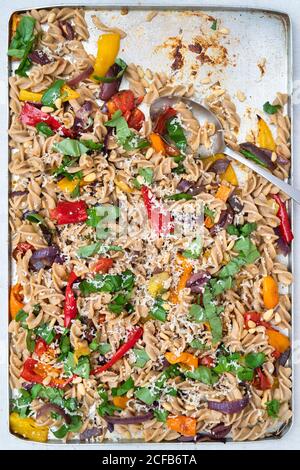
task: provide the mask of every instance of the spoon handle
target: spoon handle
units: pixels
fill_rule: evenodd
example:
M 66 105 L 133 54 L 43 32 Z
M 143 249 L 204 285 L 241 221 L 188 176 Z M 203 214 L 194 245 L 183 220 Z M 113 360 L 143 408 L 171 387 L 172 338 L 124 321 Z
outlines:
M 299 204 L 300 204 L 300 191 L 284 181 L 279 178 L 275 176 L 270 172 L 261 166 L 255 163 L 248 159 L 247 159 L 238 152 L 233 150 L 228 147 L 225 147 L 224 152 L 227 155 L 238 161 L 251 169 L 263 177 L 276 186 Z

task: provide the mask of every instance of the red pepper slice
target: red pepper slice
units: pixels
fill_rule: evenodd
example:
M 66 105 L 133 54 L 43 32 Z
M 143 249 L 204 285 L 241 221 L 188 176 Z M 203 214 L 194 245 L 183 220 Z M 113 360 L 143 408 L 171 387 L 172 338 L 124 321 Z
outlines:
M 257 375 L 257 376 L 253 383 L 254 387 L 260 390 L 267 390 L 272 388 L 272 386 L 268 378 L 259 367 L 255 371 Z
M 149 187 L 144 185 L 141 187 L 141 191 L 143 198 L 145 207 L 147 211 L 147 214 L 153 228 L 159 236 L 168 234 L 173 233 L 174 229 L 174 225 L 172 216 L 169 211 L 163 208 L 159 201 L 155 197 Z
M 205 356 L 199 360 L 200 364 L 207 367 L 213 367 L 215 362 L 214 358 L 210 356 Z
M 56 221 L 58 225 L 70 224 L 75 223 L 83 222 L 88 219 L 87 210 L 87 206 L 85 201 L 78 201 L 71 202 L 67 201 L 62 201 L 58 202 L 56 208 L 50 211 L 50 217 Z
M 165 133 L 165 129 L 166 123 L 169 119 L 177 115 L 177 111 L 174 109 L 170 107 L 168 107 L 159 115 L 156 121 L 153 132 L 163 135 Z
M 46 369 L 44 374 L 40 374 L 34 369 L 40 364 L 36 359 L 28 358 L 24 363 L 20 376 L 25 380 L 32 383 L 43 383 L 43 381 L 47 375 Z M 72 381 L 75 376 L 73 376 L 66 379 L 53 378 L 49 384 L 50 387 L 63 388 Z
M 281 235 L 284 240 L 287 244 L 291 243 L 294 237 L 293 233 L 292 232 L 290 222 L 285 203 L 283 202 L 278 194 L 275 194 L 271 197 L 275 200 L 279 207 L 277 214 L 277 215 L 280 220 L 280 225 L 279 227 Z
M 279 351 L 275 350 L 271 353 L 271 356 L 275 358 L 276 360 L 280 358 L 279 357 L 281 356 L 281 353 Z
M 178 148 L 174 148 L 173 146 L 166 144 L 165 145 L 165 150 L 167 155 L 170 156 L 175 157 L 180 155 L 180 152 Z
M 66 137 L 72 137 L 73 135 L 72 130 L 66 128 L 55 118 L 49 114 L 44 112 L 32 105 L 27 102 L 23 107 L 20 114 L 20 118 L 21 122 L 25 125 L 34 126 L 40 122 L 44 122 L 49 125 L 50 128 L 54 131 L 58 131 L 62 133 Z
M 29 243 L 25 242 L 19 242 L 16 247 L 13 251 L 12 255 L 14 259 L 17 259 L 17 257 L 20 253 L 22 256 L 23 257 L 28 250 L 34 250 L 34 246 Z
M 48 350 L 48 346 L 45 340 L 41 338 L 40 338 L 36 341 L 35 345 L 34 352 L 38 357 L 40 357 Z
M 143 328 L 141 327 L 137 327 L 139 328 L 134 329 L 130 334 L 127 341 L 121 346 L 108 362 L 102 366 L 100 366 L 96 368 L 91 371 L 91 375 L 96 375 L 108 369 L 113 365 L 127 353 L 136 343 L 141 337 L 143 334 Z
M 131 112 L 129 119 L 128 120 L 128 124 L 129 128 L 132 128 L 138 131 L 141 129 L 145 120 L 145 116 L 143 112 L 140 109 L 136 108 Z
M 70 325 L 72 320 L 76 317 L 77 313 L 77 304 L 75 296 L 73 291 L 72 288 L 73 283 L 77 280 L 78 276 L 76 275 L 74 271 L 72 271 L 69 276 L 69 277 L 65 293 L 64 314 L 64 325 L 67 329 Z
M 91 269 L 93 271 L 91 272 L 96 272 L 107 273 L 110 268 L 112 267 L 113 263 L 113 259 L 109 258 L 105 258 L 103 257 L 104 258 L 99 258 L 93 265 Z

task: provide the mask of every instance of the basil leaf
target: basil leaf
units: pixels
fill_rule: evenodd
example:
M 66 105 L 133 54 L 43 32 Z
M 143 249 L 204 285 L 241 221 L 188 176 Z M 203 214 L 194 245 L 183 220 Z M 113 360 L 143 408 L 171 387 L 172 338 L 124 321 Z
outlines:
M 194 349 L 197 349 L 202 350 L 206 349 L 206 347 L 204 343 L 201 340 L 195 339 L 194 340 L 193 339 L 189 345 Z
M 81 247 L 77 250 L 77 255 L 81 258 L 86 258 L 90 257 L 99 252 L 101 245 L 99 241 L 98 243 L 94 243 L 90 245 L 88 245 Z
M 69 138 L 66 138 L 60 142 L 53 145 L 53 149 L 56 150 L 64 155 L 74 157 L 79 157 L 83 154 L 86 154 L 89 149 L 81 142 L 77 140 Z
M 122 115 L 122 112 L 119 110 L 113 114 L 112 119 L 106 122 L 104 126 L 111 127 L 115 127 L 116 129 L 116 133 L 117 139 L 118 141 L 121 145 L 125 143 L 126 141 L 132 134 L 125 119 Z
M 93 78 L 98 81 L 105 83 L 111 83 L 121 78 L 124 74 L 127 67 L 127 65 L 121 58 L 117 58 L 115 61 L 115 62 L 121 69 L 115 77 L 109 77 L 93 75 Z
M 245 236 L 245 237 L 250 235 L 251 233 L 257 229 L 257 225 L 254 221 L 253 223 L 247 223 L 240 228 L 240 231 L 241 235 Z
M 213 279 L 210 281 L 211 289 L 212 287 L 212 292 L 214 296 L 218 295 L 226 291 L 227 290 L 231 289 L 232 285 L 232 277 L 229 276 L 222 279 Z
M 139 170 L 138 172 L 140 176 L 142 176 L 146 185 L 151 185 L 153 181 L 154 171 L 152 168 L 146 167 L 144 168 L 139 168 Z
M 60 339 L 59 346 L 60 350 L 63 355 L 68 354 L 71 348 L 70 339 L 68 335 L 67 334 L 63 334 Z
M 111 351 L 111 345 L 108 343 L 100 343 L 98 347 L 98 350 L 101 355 L 104 355 Z
M 152 391 L 146 387 L 139 387 L 135 392 L 135 397 L 139 399 L 141 401 L 148 405 L 152 405 L 159 397 L 159 393 L 157 391 L 156 393 Z
M 187 193 L 179 193 L 166 197 L 166 199 L 171 200 L 177 201 L 182 200 L 189 200 L 193 199 L 193 196 L 191 194 Z
M 208 318 L 209 325 L 210 325 L 213 343 L 215 343 L 219 342 L 222 338 L 222 322 L 219 316 L 213 316 L 210 318 Z
M 32 397 L 30 392 L 22 388 L 18 390 L 20 396 L 12 400 L 13 409 L 12 410 L 17 412 L 21 417 L 26 417 L 28 414 L 29 410 L 29 406 L 32 401 Z
M 78 362 L 76 366 L 73 369 L 74 374 L 75 374 L 83 378 L 88 379 L 90 375 L 90 362 L 88 357 L 86 356 L 81 356 L 78 360 Z
M 231 235 L 235 235 L 239 236 L 240 235 L 240 231 L 239 231 L 238 227 L 234 226 L 236 225 L 231 224 L 229 225 L 228 225 L 226 229 L 227 233 Z
M 34 330 L 36 335 L 42 338 L 48 344 L 50 344 L 54 339 L 56 334 L 54 329 L 49 326 L 51 325 L 47 324 L 43 324 L 41 325 L 40 325 Z
M 167 317 L 167 312 L 163 306 L 165 302 L 160 298 L 157 298 L 154 303 L 152 308 L 150 311 L 150 316 L 153 318 L 162 322 L 165 322 Z
M 275 418 L 277 418 L 279 413 L 280 407 L 280 401 L 279 401 L 276 399 L 272 399 L 271 401 L 267 402 L 266 401 L 267 412 L 268 416 Z
M 19 322 L 23 322 L 27 319 L 28 315 L 29 314 L 22 309 L 20 309 L 17 313 L 15 319 L 15 321 Z
M 31 392 L 32 399 L 36 399 L 38 396 L 41 390 L 42 388 L 43 390 L 43 385 L 41 384 L 34 384 L 32 388 L 31 389 L 30 394 Z
M 150 145 L 148 140 L 144 138 L 142 138 L 137 134 L 132 131 L 131 130 L 131 134 L 126 140 L 123 144 L 123 148 L 128 151 L 136 149 L 141 149 L 149 147 Z
M 88 139 L 80 139 L 80 143 L 84 145 L 87 149 L 95 151 L 101 150 L 103 147 L 103 143 L 97 142 L 92 141 L 94 140 Z
M 226 278 L 235 276 L 239 271 L 241 266 L 245 264 L 245 262 L 244 258 L 238 257 L 237 257 L 233 259 L 218 272 L 218 277 L 222 279 L 222 278 Z
M 249 368 L 241 368 L 237 373 L 238 379 L 245 382 L 249 381 L 249 382 L 253 380 L 254 374 L 254 373 L 253 369 Z
M 93 279 L 87 279 L 81 282 L 79 285 L 80 290 L 83 295 L 100 292 L 109 292 L 111 293 L 119 291 L 123 289 L 126 290 L 131 290 L 134 284 L 135 276 L 131 271 L 127 270 L 120 275 L 101 274 L 97 274 Z
M 206 204 L 204 207 L 204 215 L 211 218 L 213 222 L 215 215 L 215 211 L 210 209 Z
M 82 420 L 80 416 L 76 415 L 75 416 L 71 416 L 71 422 L 68 426 L 68 431 L 71 432 L 75 433 L 79 431 L 81 429 L 82 425 Z
M 64 438 L 67 434 L 68 432 L 68 428 L 65 424 L 55 431 L 53 429 L 52 432 L 56 438 L 60 439 Z
M 197 259 L 200 257 L 202 249 L 202 240 L 201 236 L 197 236 L 192 242 L 189 248 L 189 249 L 183 251 L 183 253 L 182 253 L 184 257 L 193 259 Z
M 8 56 L 16 57 L 21 60 L 21 61 L 16 71 L 16 75 L 27 77 L 27 71 L 31 68 L 32 62 L 28 59 L 28 55 L 32 50 L 36 41 L 36 36 L 34 35 L 34 31 L 36 20 L 32 17 L 27 15 L 22 17 L 19 23 L 15 34 L 10 44 L 8 51 Z
M 279 109 L 281 109 L 281 105 L 277 104 L 278 105 L 273 105 L 268 101 L 264 103 L 263 108 L 264 112 L 266 112 L 268 114 L 272 115 L 278 112 Z
M 41 123 L 37 123 L 35 127 L 36 127 L 37 131 L 42 135 L 46 137 L 50 137 L 54 135 L 54 134 L 53 130 L 49 127 L 49 125 L 44 122 L 39 122 Z
M 197 322 L 201 323 L 206 321 L 206 317 L 204 308 L 196 304 L 192 304 L 189 310 L 189 314 L 193 319 L 196 323 Z
M 33 213 L 29 213 L 25 215 L 25 219 L 33 223 L 42 224 L 44 221 L 43 217 L 39 214 Z
M 157 420 L 157 421 L 165 423 L 167 420 L 169 413 L 167 410 L 161 410 L 155 409 L 153 412 L 155 417 Z
M 265 362 L 266 358 L 265 354 L 262 352 L 258 352 L 260 353 L 250 353 L 245 356 L 245 364 L 250 368 L 254 369 L 259 367 Z
M 97 411 L 99 415 L 103 417 L 106 415 L 113 415 L 115 411 L 122 411 L 122 409 L 121 408 L 107 402 L 104 402 L 104 403 L 98 406 Z
M 217 20 L 214 20 L 211 26 L 211 29 L 215 31 L 216 31 L 217 27 Z
M 32 336 L 32 330 L 28 330 L 27 332 L 26 339 L 26 346 L 29 352 L 34 352 L 35 346 L 35 340 Z
M 134 354 L 136 359 L 134 365 L 139 368 L 143 368 L 150 359 L 150 358 L 145 349 L 142 349 L 134 348 L 133 351 Z
M 212 385 L 218 381 L 218 375 L 214 373 L 212 369 L 204 366 L 200 366 L 193 371 L 186 371 L 185 374 L 186 377 L 203 383 L 208 385 Z
M 167 121 L 166 124 L 166 128 L 169 136 L 175 144 L 177 148 L 179 148 L 180 151 L 185 152 L 187 147 L 187 141 L 182 127 L 180 124 L 177 116 L 175 116 Z
M 127 392 L 133 388 L 134 388 L 134 382 L 132 378 L 130 377 L 122 384 L 118 387 L 110 389 L 113 397 L 118 396 L 122 396 L 126 394 Z
M 56 100 L 61 97 L 61 90 L 65 83 L 65 81 L 61 79 L 58 79 L 43 93 L 41 101 L 43 105 L 43 106 L 47 106 L 56 108 L 55 103 Z

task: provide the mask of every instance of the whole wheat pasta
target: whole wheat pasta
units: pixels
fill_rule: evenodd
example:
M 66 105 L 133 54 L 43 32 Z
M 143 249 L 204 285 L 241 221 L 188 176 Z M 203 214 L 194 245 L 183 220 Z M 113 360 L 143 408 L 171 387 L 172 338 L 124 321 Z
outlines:
M 214 439 L 221 428 L 227 438 L 239 441 L 264 439 L 291 419 L 291 370 L 289 363 L 278 365 L 280 355 L 288 356 L 291 301 L 288 291 L 293 276 L 278 254 L 291 243 L 284 239 L 278 204 L 287 202 L 275 186 L 246 168 L 241 168 L 244 179 L 224 154 L 200 159 L 199 146 L 210 149 L 216 130 L 212 122 L 200 124 L 182 97 L 194 96 L 194 84 L 178 81 L 176 75 L 151 70 L 151 62 L 143 69 L 137 62 L 126 66 L 117 60 L 119 87 L 105 102 L 101 99 L 99 80 L 84 73 L 96 60 L 84 48 L 90 34 L 83 9 L 55 8 L 50 10 L 34 10 L 20 16 L 20 20 L 32 25 L 37 41 L 21 75 L 15 60 L 14 74 L 10 79 L 10 171 L 11 175 L 10 212 L 13 277 L 10 296 L 10 381 L 12 390 L 11 425 L 13 433 L 15 418 L 24 424 L 29 417 L 41 441 L 54 436 L 67 441 L 76 440 L 102 442 L 118 439 L 143 439 L 147 442 Z M 219 81 L 209 88 L 206 103 L 221 121 L 227 143 L 237 148 L 241 121 L 232 98 Z M 275 171 L 283 177 L 288 176 L 290 152 L 290 122 L 285 110 L 287 97 L 279 92 L 272 106 L 280 106 L 269 122 L 273 132 L 276 128 Z M 157 97 L 178 96 L 177 105 L 160 111 L 151 121 L 148 108 Z M 92 21 L 100 31 L 124 38 L 128 35 L 116 25 L 107 26 L 95 14 Z M 251 131 L 251 144 L 257 144 L 257 131 Z M 158 12 L 151 12 L 144 21 L 149 23 Z M 129 89 L 123 87 L 122 72 L 127 80 Z M 31 439 L 24 425 L 22 436 Z M 202 22 L 211 20 L 203 15 Z

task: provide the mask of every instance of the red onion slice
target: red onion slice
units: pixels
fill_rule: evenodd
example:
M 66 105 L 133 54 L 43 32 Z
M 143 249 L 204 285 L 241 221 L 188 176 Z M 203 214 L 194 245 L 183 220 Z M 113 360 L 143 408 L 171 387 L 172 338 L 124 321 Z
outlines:
M 230 162 L 229 161 L 228 159 L 224 158 L 225 159 L 221 159 L 214 161 L 210 167 L 209 167 L 207 171 L 209 172 L 213 172 L 217 174 L 221 174 L 225 172 L 228 167 Z
M 208 408 L 211 410 L 217 411 L 226 414 L 232 414 L 241 412 L 249 403 L 249 398 L 248 394 L 243 397 L 243 398 L 239 400 L 229 401 L 224 401 L 220 402 L 214 401 L 208 401 Z
M 202 293 L 204 287 L 208 282 L 211 278 L 211 275 L 207 272 L 203 270 L 192 275 L 188 280 L 186 284 L 186 286 L 190 288 L 192 293 Z
M 272 153 L 268 149 L 260 148 L 253 144 L 248 142 L 243 142 L 245 143 L 240 144 L 240 148 L 247 151 L 251 153 L 260 161 L 262 165 L 267 167 L 270 171 L 273 171 L 276 167 L 276 165 L 272 162 L 271 157 Z
M 58 258 L 60 254 L 58 247 L 54 246 L 48 246 L 48 247 L 35 250 L 31 257 L 29 261 L 29 267 L 34 271 L 38 271 L 42 269 L 50 268 L 53 264 Z
M 92 427 L 94 428 L 89 428 L 82 432 L 79 436 L 80 441 L 90 440 L 91 438 L 100 436 L 101 434 L 102 436 L 103 431 L 102 429 L 97 427 Z
M 63 418 L 66 424 L 70 424 L 71 423 L 71 419 L 70 415 L 66 414 L 66 412 L 59 406 L 55 404 L 51 403 L 46 403 L 48 404 L 45 404 L 38 410 L 36 416 L 38 420 L 41 416 L 42 416 L 51 412 L 57 413 L 59 415 Z
M 10 193 L 10 197 L 14 198 L 15 197 L 20 197 L 28 194 L 28 190 L 20 190 L 18 191 L 13 191 Z
M 119 89 L 122 79 L 122 75 L 121 77 L 109 83 L 101 83 L 100 89 L 99 98 L 104 101 L 108 101 L 111 97 L 119 91 Z M 105 76 L 105 77 L 110 78 L 116 77 L 118 74 L 122 69 L 119 65 L 115 63 L 109 69 Z
M 216 234 L 221 230 L 226 229 L 228 225 L 230 225 L 233 221 L 234 216 L 233 212 L 231 208 L 229 208 L 226 210 L 221 211 L 220 217 L 218 223 L 213 226 L 210 230 L 210 233 L 212 236 Z
M 80 82 L 85 80 L 90 77 L 94 70 L 93 66 L 90 65 L 86 70 L 82 72 L 78 75 L 74 77 L 67 81 L 67 85 L 68 85 L 71 87 L 73 87 L 79 84 Z
M 44 51 L 40 50 L 35 50 L 28 55 L 28 58 L 33 62 L 40 65 L 45 65 L 51 63 L 52 61 Z

